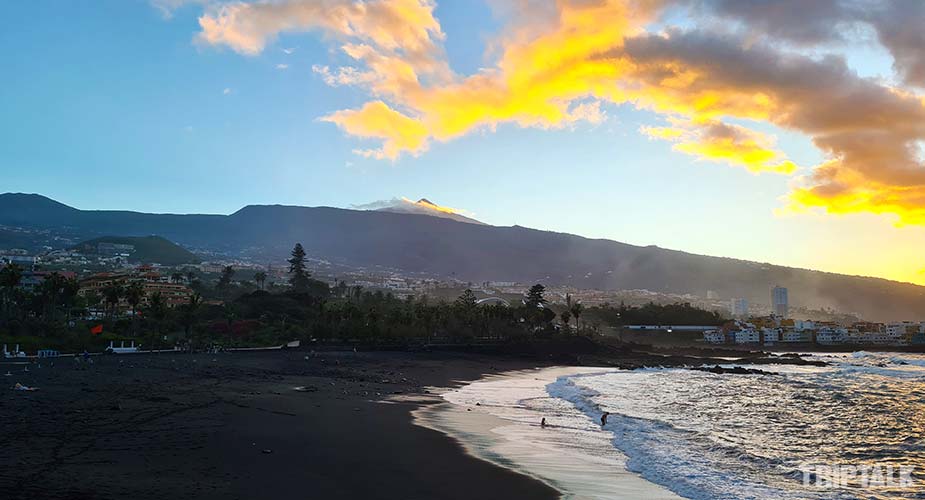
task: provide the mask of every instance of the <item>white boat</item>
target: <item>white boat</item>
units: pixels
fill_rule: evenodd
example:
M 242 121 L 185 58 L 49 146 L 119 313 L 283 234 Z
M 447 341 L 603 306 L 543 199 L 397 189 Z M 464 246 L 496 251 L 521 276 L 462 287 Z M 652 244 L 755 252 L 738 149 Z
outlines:
M 8 347 L 5 343 L 3 346 L 3 357 L 6 359 L 19 359 L 27 357 L 26 353 L 20 350 L 19 344 L 16 345 L 13 351 L 8 351 Z
M 109 345 L 104 352 L 109 353 L 118 354 L 135 353 L 139 352 L 141 346 L 136 346 L 135 342 L 134 340 L 130 341 L 130 345 L 126 345 L 126 341 L 122 340 L 119 345 L 116 345 L 115 341 L 110 341 Z

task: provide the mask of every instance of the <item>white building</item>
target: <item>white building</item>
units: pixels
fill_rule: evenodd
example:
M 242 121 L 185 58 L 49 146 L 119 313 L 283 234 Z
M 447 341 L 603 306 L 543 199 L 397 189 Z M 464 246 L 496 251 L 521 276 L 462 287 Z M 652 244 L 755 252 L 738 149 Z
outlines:
M 704 341 L 708 343 L 715 344 L 721 344 L 725 343 L 726 339 L 724 333 L 718 330 L 708 330 L 703 332 Z
M 785 343 L 790 343 L 811 342 L 811 333 L 805 330 L 803 331 L 787 330 L 782 333 L 781 341 Z
M 794 320 L 794 330 L 798 331 L 809 330 L 815 330 L 815 322 L 808 320 Z
M 837 328 L 821 327 L 816 333 L 816 341 L 818 344 L 829 345 L 845 343 L 848 338 L 847 329 L 841 328 Z
M 749 310 L 749 304 L 747 300 L 743 298 L 733 299 L 730 304 L 730 309 L 731 315 L 735 318 L 743 318 L 748 316 Z
M 787 317 L 789 310 L 788 289 L 780 286 L 775 286 L 771 291 L 771 305 L 772 313 L 781 317 Z
M 770 345 L 781 341 L 781 328 L 763 328 L 762 331 L 764 339 L 763 342 L 766 345 Z
M 756 344 L 760 343 L 760 334 L 757 330 L 749 328 L 737 331 L 734 334 L 735 344 Z

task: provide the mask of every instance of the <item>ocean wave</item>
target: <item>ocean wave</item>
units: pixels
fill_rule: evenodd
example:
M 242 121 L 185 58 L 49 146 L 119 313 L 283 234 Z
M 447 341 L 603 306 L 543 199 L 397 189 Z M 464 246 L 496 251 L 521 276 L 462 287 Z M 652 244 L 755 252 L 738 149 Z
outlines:
M 717 499 L 728 500 L 753 499 L 794 499 L 825 498 L 810 492 L 784 489 L 763 483 L 759 478 L 773 471 L 781 480 L 796 483 L 792 478 L 797 465 L 783 459 L 755 456 L 743 447 L 720 443 L 688 430 L 680 429 L 658 420 L 635 417 L 612 412 L 605 428 L 613 434 L 612 444 L 628 456 L 627 468 L 648 480 L 664 486 L 682 496 L 697 500 Z M 546 387 L 549 395 L 568 401 L 594 421 L 608 408 L 595 401 L 602 394 L 594 389 L 575 384 L 577 377 L 562 377 Z

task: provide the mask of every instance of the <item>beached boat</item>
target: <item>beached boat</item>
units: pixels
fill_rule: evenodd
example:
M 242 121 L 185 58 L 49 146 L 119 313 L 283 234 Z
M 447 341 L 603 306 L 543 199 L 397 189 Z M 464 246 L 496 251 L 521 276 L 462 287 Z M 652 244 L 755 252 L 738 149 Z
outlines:
M 26 353 L 20 350 L 19 344 L 16 344 L 13 351 L 8 351 L 8 347 L 5 343 L 3 346 L 3 357 L 6 359 L 18 359 L 27 357 Z
M 115 341 L 110 341 L 109 346 L 105 350 L 106 353 L 111 354 L 119 354 L 136 353 L 140 351 L 140 345 L 137 347 L 134 340 L 130 341 L 129 345 L 126 345 L 126 341 L 122 340 L 117 346 Z

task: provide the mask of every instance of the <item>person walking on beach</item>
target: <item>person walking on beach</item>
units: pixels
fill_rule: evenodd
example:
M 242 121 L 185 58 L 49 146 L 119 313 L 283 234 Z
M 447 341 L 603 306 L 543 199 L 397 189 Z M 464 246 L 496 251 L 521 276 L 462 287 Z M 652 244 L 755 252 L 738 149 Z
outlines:
M 606 426 L 607 422 L 607 419 L 609 415 L 609 412 L 604 412 L 601 417 L 601 424 L 602 428 Z
M 546 420 L 544 416 L 541 421 L 541 427 L 544 428 L 546 427 Z

